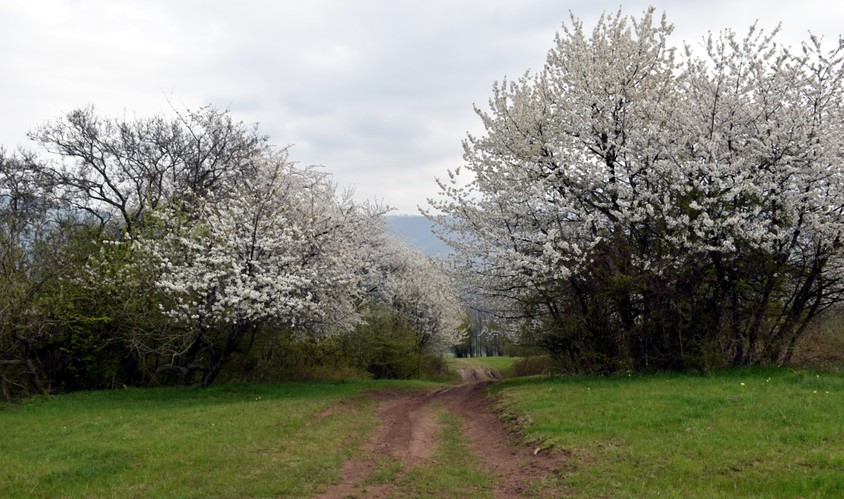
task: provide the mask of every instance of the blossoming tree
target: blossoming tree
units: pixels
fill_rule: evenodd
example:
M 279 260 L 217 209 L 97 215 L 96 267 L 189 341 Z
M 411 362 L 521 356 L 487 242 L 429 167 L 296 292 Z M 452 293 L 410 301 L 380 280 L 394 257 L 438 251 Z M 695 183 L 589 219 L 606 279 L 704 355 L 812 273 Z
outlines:
M 59 363 L 70 365 L 78 372 L 94 372 L 76 385 L 116 378 L 105 374 L 121 369 L 127 383 L 160 382 L 212 383 L 234 357 L 257 364 L 272 341 L 294 337 L 311 339 L 351 332 L 369 316 L 373 301 L 412 324 L 419 348 L 429 350 L 454 342 L 459 308 L 443 269 L 434 262 L 398 243 L 389 243 L 384 216 L 388 209 L 376 203 L 354 202 L 351 191 L 341 191 L 322 168 L 300 166 L 288 159 L 287 149 L 275 150 L 255 126 L 235 122 L 227 111 L 210 107 L 177 113 L 175 118 L 114 119 L 100 116 L 91 108 L 79 109 L 35 129 L 30 136 L 60 157 L 52 161 L 4 161 L 0 201 L 19 198 L 5 195 L 7 180 L 36 179 L 38 192 L 50 192 L 50 211 L 69 214 L 79 229 L 67 230 L 55 224 L 49 236 L 68 234 L 59 252 L 74 271 L 49 279 L 69 299 L 42 307 L 51 317 L 42 318 L 62 341 Z M 2 334 L 3 363 L 19 362 L 5 354 L 8 334 Z M 11 213 L 2 219 L 18 223 L 20 213 Z M 98 357 L 108 343 L 107 363 Z M 71 359 L 76 351 L 82 352 L 83 359 Z
M 177 111 L 174 119 L 161 116 L 130 119 L 116 119 L 98 114 L 93 106 L 72 110 L 64 116 L 35 128 L 28 135 L 51 152 L 61 156 L 65 161 L 45 163 L 39 167 L 39 174 L 50 182 L 55 194 L 67 205 L 86 210 L 103 221 L 121 225 L 130 235 L 148 211 L 167 204 L 175 196 L 184 197 L 187 192 L 200 197 L 212 191 L 219 196 L 231 186 L 256 172 L 253 161 L 268 149 L 267 137 L 260 134 L 256 126 L 234 121 L 228 110 L 207 106 L 197 110 Z
M 369 264 L 366 248 L 370 246 L 383 210 L 374 206 L 355 204 L 348 195 L 340 196 L 326 174 L 314 168 L 298 168 L 283 151 L 265 155 L 258 164 L 258 174 L 235 185 L 235 195 L 219 203 L 212 193 L 199 199 L 196 212 L 185 212 L 177 203 L 154 213 L 156 222 L 148 233 L 136 240 L 136 246 L 163 270 L 155 283 L 168 299 L 162 308 L 179 326 L 153 335 L 141 335 L 135 343 L 142 350 L 170 355 L 177 361 L 167 366 L 182 369 L 187 379 L 191 379 L 194 372 L 202 372 L 202 384 L 210 384 L 230 355 L 267 325 L 277 329 L 290 328 L 316 335 L 347 331 L 361 320 L 359 304 L 363 298 L 362 272 Z
M 465 164 L 443 181 L 431 214 L 458 253 L 457 263 L 468 280 L 481 291 L 482 306 L 507 319 L 513 331 L 525 332 L 547 347 L 564 366 L 583 370 L 708 367 L 725 363 L 787 362 L 811 318 L 841 300 L 841 237 L 844 219 L 841 130 L 844 125 L 841 41 L 827 52 L 814 37 L 797 52 L 776 44 L 776 36 L 752 27 L 743 39 L 728 31 L 708 38 L 700 56 L 688 47 L 681 54 L 667 42 L 673 27 L 649 10 L 639 19 L 605 14 L 590 35 L 576 18 L 559 34 L 542 71 L 495 85 L 488 110 L 477 109 L 486 133 L 465 140 Z
M 424 254 L 420 250 L 410 248 L 406 241 L 385 234 L 376 246 L 376 252 L 374 269 L 370 276 L 369 296 L 376 303 L 386 304 L 405 316 L 416 332 L 418 349 L 442 350 L 458 343 L 462 340 L 461 322 L 465 314 L 461 299 L 456 292 L 457 288 L 441 262 Z

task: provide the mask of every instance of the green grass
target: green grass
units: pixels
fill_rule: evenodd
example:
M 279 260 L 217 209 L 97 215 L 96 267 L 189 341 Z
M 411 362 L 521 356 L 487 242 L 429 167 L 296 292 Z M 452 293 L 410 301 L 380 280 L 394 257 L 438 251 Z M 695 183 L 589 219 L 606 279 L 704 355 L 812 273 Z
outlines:
M 176 497 L 308 495 L 339 476 L 341 465 L 361 443 L 377 422 L 372 414 L 375 401 L 361 395 L 365 390 L 402 387 L 412 390 L 432 385 L 419 382 L 376 382 L 314 383 L 269 385 L 224 385 L 208 389 L 186 388 L 134 389 L 115 391 L 85 392 L 29 400 L 0 410 L 0 497 L 125 497 L 129 496 Z
M 363 394 L 370 389 L 413 390 L 441 386 L 433 383 L 360 381 L 342 383 L 308 382 L 267 385 L 222 385 L 208 389 L 186 388 L 135 389 L 79 393 L 33 399 L 0 408 L 0 497 L 107 497 L 310 496 L 339 479 L 342 462 L 355 454 L 377 423 L 373 413 L 377 401 Z M 726 371 L 707 376 L 659 374 L 605 377 L 514 378 L 492 386 L 509 415 L 524 423 L 525 436 L 571 454 L 557 484 L 581 497 L 844 497 L 844 373 L 774 368 Z M 432 459 L 408 471 L 387 458 L 370 479 L 372 484 L 385 483 L 420 496 L 490 496 L 492 484 L 477 466 L 478 458 L 468 450 L 458 419 L 443 412 L 440 444 Z M 461 360 L 506 369 L 493 358 Z
M 450 364 L 455 368 L 463 366 L 464 367 L 482 367 L 494 369 L 507 376 L 514 363 L 522 359 L 518 357 L 473 357 L 471 358 L 453 358 L 449 359 Z
M 477 465 L 477 458 L 468 448 L 462 432 L 461 421 L 458 417 L 443 413 L 440 418 L 443 425 L 440 433 L 439 444 L 432 459 L 428 462 L 413 468 L 395 480 L 398 489 L 405 495 L 411 497 L 492 497 L 491 483 L 486 475 Z
M 573 471 L 565 471 L 562 483 L 581 497 L 652 497 L 659 494 L 674 497 L 844 497 L 844 373 L 771 368 L 767 369 L 725 371 L 709 376 L 659 374 L 606 377 L 523 378 L 510 380 L 491 388 L 500 395 L 507 412 L 524 423 L 527 438 L 543 441 L 569 453 Z
M 369 494 L 368 485 L 390 484 L 403 497 L 492 497 L 492 485 L 488 476 L 479 468 L 477 456 L 468 448 L 463 432 L 460 418 L 447 413 L 441 407 L 438 416 L 441 426 L 439 433 L 437 446 L 431 458 L 408 469 L 403 462 L 392 456 L 379 457 L 377 469 L 365 481 L 361 493 L 363 497 Z
M 440 406 L 436 412 L 440 423 L 437 446 L 432 457 L 409 468 L 402 460 L 392 456 L 381 456 L 376 459 L 376 469 L 361 483 L 359 492 L 362 498 L 373 494 L 371 486 L 389 485 L 398 497 L 492 497 L 492 481 L 478 465 L 478 458 L 468 447 L 462 428 L 462 422 L 460 418 L 446 412 Z

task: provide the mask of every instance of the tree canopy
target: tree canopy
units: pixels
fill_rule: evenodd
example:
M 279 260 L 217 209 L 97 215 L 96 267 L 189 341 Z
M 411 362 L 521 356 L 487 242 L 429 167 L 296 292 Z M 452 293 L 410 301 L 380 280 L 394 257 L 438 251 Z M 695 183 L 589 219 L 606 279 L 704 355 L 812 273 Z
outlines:
M 673 27 L 651 9 L 638 18 L 605 13 L 590 34 L 574 16 L 558 35 L 542 71 L 495 84 L 488 109 L 476 109 L 486 131 L 464 141 L 464 164 L 440 182 L 440 196 L 431 201 L 431 214 L 458 254 L 457 265 L 480 296 L 477 306 L 505 319 L 510 330 L 545 346 L 568 369 L 596 371 L 654 368 L 695 368 L 788 361 L 809 320 L 842 299 L 841 237 L 844 220 L 842 152 L 842 42 L 826 50 L 814 36 L 797 51 L 776 44 L 776 29 L 769 34 L 753 25 L 743 38 L 730 31 L 708 36 L 702 54 L 668 45 Z

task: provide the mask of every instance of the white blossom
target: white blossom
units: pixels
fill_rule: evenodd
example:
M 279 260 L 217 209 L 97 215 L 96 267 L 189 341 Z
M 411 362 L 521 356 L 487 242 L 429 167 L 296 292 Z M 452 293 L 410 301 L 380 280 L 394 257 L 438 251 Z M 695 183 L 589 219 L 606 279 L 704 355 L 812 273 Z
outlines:
M 545 314 L 558 314 L 559 294 L 598 272 L 666 280 L 667 276 L 698 261 L 713 261 L 722 266 L 757 253 L 796 269 L 812 265 L 807 258 L 818 258 L 820 277 L 834 281 L 841 273 L 840 237 L 844 228 L 844 190 L 842 170 L 842 130 L 844 126 L 842 45 L 826 53 L 814 37 L 798 54 L 776 45 L 773 36 L 753 27 L 743 39 L 728 31 L 708 38 L 702 58 L 687 50 L 682 57 L 666 42 L 674 27 L 654 17 L 652 8 L 639 19 L 605 14 L 590 35 L 576 18 L 559 34 L 542 71 L 495 84 L 487 110 L 476 109 L 486 133 L 464 140 L 464 164 L 439 183 L 441 191 L 428 215 L 442 226 L 442 234 L 457 251 L 455 263 L 499 315 L 534 320 L 524 313 L 538 302 L 546 304 Z M 826 286 L 819 293 L 825 305 L 835 298 L 838 286 Z M 796 299 L 800 286 L 795 285 L 790 299 L 787 290 L 783 300 Z M 598 255 L 603 255 L 605 268 L 598 270 Z

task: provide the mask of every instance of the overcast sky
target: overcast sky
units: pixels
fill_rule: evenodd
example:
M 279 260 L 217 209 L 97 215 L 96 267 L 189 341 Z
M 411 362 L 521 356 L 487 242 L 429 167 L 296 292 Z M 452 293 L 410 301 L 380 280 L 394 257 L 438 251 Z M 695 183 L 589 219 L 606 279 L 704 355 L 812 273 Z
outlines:
M 291 158 L 302 163 L 323 165 L 342 186 L 355 186 L 359 199 L 379 199 L 396 208 L 398 213 L 416 213 L 437 190 L 434 178 L 461 163 L 461 142 L 467 132 L 481 132 L 472 104 L 485 105 L 494 81 L 541 68 L 556 33 L 571 11 L 591 30 L 602 11 L 623 8 L 623 13 L 639 16 L 651 3 L 675 25 L 675 42 L 698 44 L 706 32 L 730 27 L 741 33 L 757 19 L 764 29 L 783 24 L 780 41 L 796 46 L 812 32 L 824 36 L 830 47 L 844 28 L 844 4 L 834 0 L 773 1 L 733 0 L 684 1 L 438 0 L 255 0 L 0 0 L 0 146 L 40 150 L 26 139 L 27 130 L 76 108 L 92 104 L 102 113 L 113 116 L 144 116 L 168 112 L 170 106 L 195 108 L 208 104 L 229 108 L 236 119 L 256 123 L 279 146 L 292 144 Z

